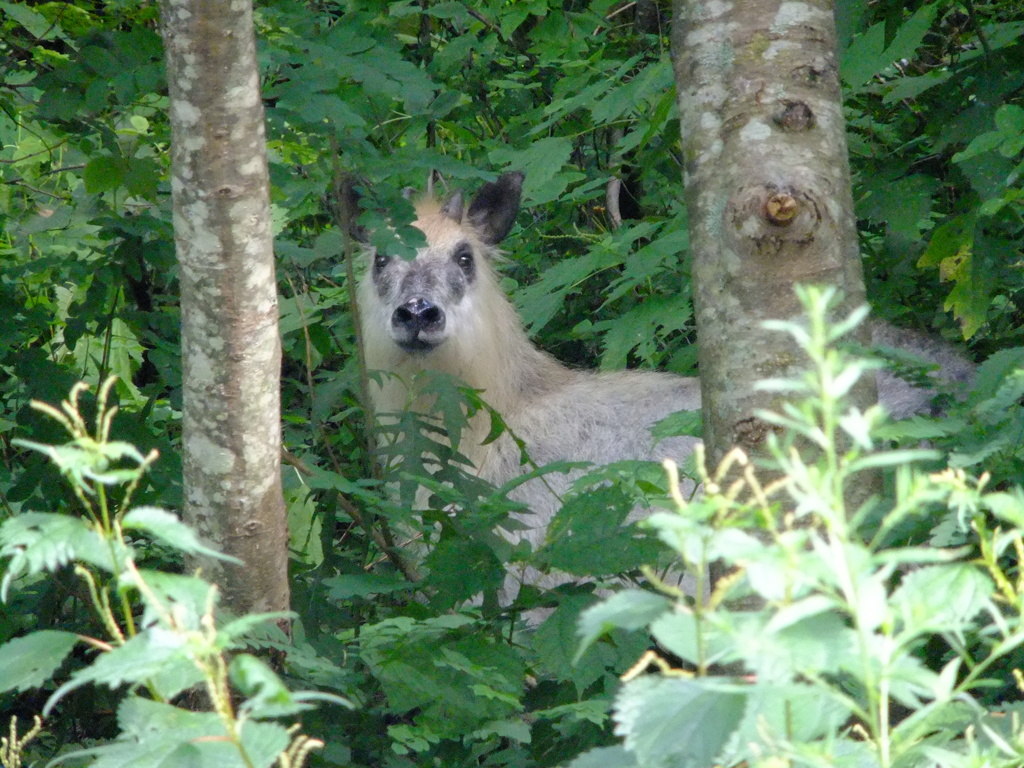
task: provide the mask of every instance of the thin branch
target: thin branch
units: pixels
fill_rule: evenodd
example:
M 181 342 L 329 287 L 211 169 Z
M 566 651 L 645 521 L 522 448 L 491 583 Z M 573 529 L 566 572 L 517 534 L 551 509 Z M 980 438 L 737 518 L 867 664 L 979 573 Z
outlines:
M 394 545 L 393 539 L 371 523 L 363 513 L 350 499 L 338 491 L 337 499 L 340 506 L 355 522 L 369 534 L 375 543 L 393 564 L 409 582 L 417 582 L 422 579 L 415 566 L 408 562 L 402 554 Z M 310 476 L 314 473 L 299 459 L 285 450 L 282 454 L 282 460 L 293 467 L 303 475 Z
M 478 21 L 483 24 L 491 31 L 497 33 L 500 31 L 497 26 L 478 11 L 469 5 L 464 3 L 465 8 L 470 15 Z
M 17 186 L 20 186 L 42 195 L 48 196 L 55 199 L 66 201 L 71 199 L 71 195 L 62 195 L 46 191 L 32 185 L 22 180 L 18 179 L 5 182 L 4 183 Z
M 36 156 L 53 152 L 58 147 L 68 142 L 68 139 L 62 140 L 52 147 L 47 147 L 36 152 L 31 153 L 27 155 L 10 160 L 0 160 L 0 164 L 16 164 Z M 77 167 L 84 167 L 84 165 L 80 166 L 74 166 Z

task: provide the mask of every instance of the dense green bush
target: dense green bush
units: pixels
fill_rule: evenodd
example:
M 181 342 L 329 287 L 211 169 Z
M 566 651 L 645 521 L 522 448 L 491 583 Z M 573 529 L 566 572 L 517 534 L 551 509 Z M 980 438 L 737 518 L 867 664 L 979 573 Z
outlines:
M 762 386 L 797 397 L 782 413 L 763 416 L 785 431 L 770 438 L 771 465 L 755 468 L 738 448 L 713 473 L 702 472 L 705 493 L 689 501 L 680 494 L 675 467 L 668 463 L 675 511 L 656 514 L 646 522 L 698 578 L 717 559 L 736 569 L 710 592 L 698 590 L 693 598 L 668 588 L 652 592 L 620 592 L 582 615 L 583 649 L 613 627 L 644 630 L 657 643 L 625 677 L 611 714 L 624 744 L 582 758 L 574 765 L 645 766 L 732 764 L 830 766 L 1017 766 L 1024 758 L 1021 671 L 1008 676 L 1002 663 L 1024 644 L 1024 587 L 1014 561 L 1023 551 L 1024 495 L 1018 485 L 1007 491 L 988 491 L 989 476 L 974 478 L 957 469 L 928 474 L 913 466 L 935 456 L 932 450 L 885 450 L 872 436 L 885 417 L 877 405 L 864 413 L 845 406 L 842 398 L 868 365 L 838 353 L 832 346 L 857 320 L 856 316 L 833 326 L 825 321 L 830 292 L 802 291 L 810 326 L 777 324 L 795 336 L 813 364 L 800 380 L 764 382 Z M 893 544 L 891 534 L 908 520 L 930 516 L 947 509 L 962 546 Z M 884 466 L 896 472 L 895 498 L 879 515 L 879 498 L 851 507 L 850 492 Z M 997 707 L 983 705 L 998 690 Z
M 30 591 L 49 573 L 73 572 L 92 623 L 74 630 L 40 629 L 4 643 L 0 671 L 0 690 L 26 691 L 47 685 L 59 668 L 74 654 L 70 676 L 47 696 L 40 714 L 46 718 L 65 697 L 84 686 L 130 687 L 115 708 L 120 737 L 110 743 L 63 752 L 62 759 L 89 757 L 94 765 L 152 765 L 176 763 L 198 766 L 264 766 L 283 753 L 282 765 L 300 766 L 309 750 L 322 745 L 273 721 L 297 715 L 318 700 L 349 707 L 348 701 L 325 693 L 291 692 L 263 661 L 240 650 L 253 643 L 253 629 L 280 616 L 252 615 L 220 622 L 216 615 L 217 589 L 200 578 L 139 567 L 140 552 L 155 544 L 180 553 L 224 557 L 202 544 L 176 516 L 158 507 L 132 505 L 132 496 L 157 453 L 142 454 L 132 445 L 110 438 L 115 409 L 106 406 L 113 378 L 100 389 L 94 425 L 88 425 L 78 406 L 84 385 L 77 385 L 59 408 L 34 401 L 33 407 L 63 427 L 71 440 L 58 446 L 18 441 L 22 447 L 44 454 L 66 478 L 81 505 L 82 515 L 29 511 L 4 521 L 0 529 L 0 557 L 7 559 L 0 597 L 6 602 L 12 590 Z M 14 718 L 1 755 L 4 768 L 14 768 L 42 724 L 36 714 L 35 727 L 19 739 Z M 170 704 L 192 688 L 191 709 Z M 93 658 L 73 652 L 82 646 L 96 654 Z

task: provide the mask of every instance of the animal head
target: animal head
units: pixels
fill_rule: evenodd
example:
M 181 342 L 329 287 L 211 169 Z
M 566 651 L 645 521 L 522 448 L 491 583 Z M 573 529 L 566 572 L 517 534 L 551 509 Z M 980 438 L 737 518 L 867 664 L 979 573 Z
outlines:
M 496 245 L 509 233 L 519 209 L 523 174 L 517 172 L 502 174 L 496 181 L 483 185 L 466 208 L 460 191 L 442 203 L 426 200 L 416 206 L 418 218 L 413 224 L 425 234 L 426 244 L 411 261 L 382 252 L 369 252 L 370 263 L 360 285 L 360 309 L 369 367 L 399 373 L 410 373 L 427 368 L 444 370 L 473 384 L 472 372 L 480 363 L 479 357 L 496 344 L 501 333 L 518 331 L 520 322 L 499 287 L 492 265 Z

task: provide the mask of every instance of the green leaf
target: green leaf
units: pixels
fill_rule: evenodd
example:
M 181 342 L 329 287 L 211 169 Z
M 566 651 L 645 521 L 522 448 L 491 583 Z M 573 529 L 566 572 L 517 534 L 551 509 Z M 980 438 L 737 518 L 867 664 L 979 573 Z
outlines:
M 23 27 L 33 37 L 40 41 L 55 37 L 66 38 L 59 25 L 55 24 L 24 2 L 0 2 L 0 9 L 10 18 Z
M 745 715 L 737 734 L 737 743 L 742 745 L 742 754 L 748 754 L 761 748 L 770 752 L 782 739 L 794 743 L 806 743 L 828 738 L 839 731 L 852 714 L 841 699 L 825 688 L 797 683 L 782 685 L 765 685 L 760 682 L 749 693 Z
M 682 436 L 703 437 L 702 416 L 700 409 L 692 411 L 679 411 L 661 419 L 652 426 L 651 433 L 656 441 L 671 437 Z
M 990 604 L 989 596 L 994 588 L 990 578 L 974 566 L 962 563 L 917 568 L 904 576 L 899 586 L 891 596 L 889 602 L 902 624 L 902 631 L 912 636 L 928 632 L 958 632 L 966 630 L 971 619 L 983 610 L 998 610 Z
M 146 632 L 128 640 L 125 644 L 101 653 L 91 665 L 73 673 L 70 680 L 59 687 L 47 701 L 42 713 L 45 718 L 61 699 L 69 693 L 87 684 L 98 683 L 114 688 L 127 683 L 156 683 L 161 694 L 169 698 L 203 679 L 191 659 L 188 647 L 188 636 L 184 633 L 167 630 L 160 627 L 151 627 Z
M 241 705 L 240 710 L 256 718 L 271 718 L 295 715 L 312 708 L 314 698 L 351 708 L 352 703 L 343 698 L 335 695 L 310 692 L 293 692 L 287 688 L 274 671 L 263 661 L 249 654 L 240 654 L 232 658 L 229 668 L 229 674 L 232 681 L 247 698 Z
M 546 544 L 536 555 L 538 562 L 577 576 L 617 574 L 635 569 L 638 564 L 652 562 L 657 559 L 658 545 L 652 538 L 641 538 L 636 527 L 624 524 L 636 500 L 616 486 L 606 486 L 579 493 L 568 500 L 549 525 Z
M 144 625 L 148 626 L 158 622 L 166 605 L 174 604 L 175 620 L 179 628 L 189 631 L 201 630 L 203 618 L 215 607 L 218 593 L 214 586 L 196 576 L 168 573 L 146 569 L 137 569 L 122 574 L 120 587 L 124 589 L 133 588 L 138 589 L 140 580 L 145 585 L 145 589 L 139 591 L 144 597 L 145 608 Z M 149 595 L 155 596 L 160 605 L 150 604 Z
M 97 442 L 86 436 L 62 445 L 52 445 L 17 439 L 14 443 L 42 453 L 79 487 L 89 487 L 92 481 L 108 485 L 118 485 L 133 481 L 141 475 L 139 467 L 146 459 L 133 444 L 122 441 Z M 129 460 L 137 466 L 123 466 L 124 460 Z
M 997 110 L 994 119 L 997 129 L 1008 138 L 1013 138 L 1018 136 L 1024 132 L 1024 108 L 1014 104 L 1005 104 Z
M 576 652 L 577 625 L 583 612 L 592 606 L 595 598 L 591 595 L 572 594 L 563 598 L 553 613 L 537 628 L 533 641 L 533 647 L 543 668 L 554 675 L 555 679 L 573 682 L 579 695 L 606 672 L 603 659 L 597 657 L 591 658 Z
M 0 600 L 6 600 L 9 587 L 13 580 L 23 575 L 31 575 L 45 571 L 52 571 L 75 560 L 82 560 L 108 571 L 114 570 L 110 545 L 87 521 L 66 515 L 27 512 L 4 521 L 0 528 L 0 556 L 10 558 L 0 589 Z
M 640 768 L 635 755 L 621 746 L 595 748 L 577 757 L 565 767 L 567 768 Z
M 140 506 L 129 511 L 122 520 L 122 526 L 127 530 L 135 530 L 144 532 L 163 543 L 185 553 L 203 555 L 238 565 L 244 564 L 238 559 L 222 553 L 203 544 L 195 533 L 184 523 L 173 514 L 158 507 Z
M 688 298 L 677 294 L 658 296 L 650 296 L 636 306 L 613 320 L 601 321 L 593 325 L 593 331 L 603 334 L 603 352 L 600 367 L 605 370 L 617 370 L 626 366 L 628 354 L 635 349 L 641 359 L 650 360 L 660 339 L 687 326 L 692 318 L 692 307 Z
M 846 665 L 853 666 L 859 658 L 857 654 L 856 635 L 848 627 L 834 606 L 822 596 L 813 596 L 789 607 L 795 616 L 801 616 L 804 610 L 817 611 L 827 607 L 829 612 L 816 612 L 796 620 L 785 617 L 786 609 L 778 613 L 763 626 L 738 623 L 739 630 L 732 633 L 740 656 L 751 660 L 750 665 L 760 681 L 775 684 L 784 684 L 804 674 L 818 680 L 822 675 L 835 674 Z
M 932 70 L 923 75 L 914 77 L 903 77 L 896 81 L 895 86 L 888 90 L 883 99 L 883 104 L 896 104 L 905 100 L 914 99 L 925 93 L 931 88 L 944 84 L 952 78 L 953 74 L 950 70 L 944 68 Z
M 40 686 L 54 675 L 80 638 L 73 633 L 51 630 L 42 630 L 12 640 L 0 646 L 0 692 L 11 690 L 23 691 Z
M 841 69 L 843 80 L 855 91 L 860 89 L 870 78 L 888 68 L 897 60 L 912 57 L 927 33 L 939 9 L 939 3 L 930 3 L 924 5 L 905 22 L 900 27 L 889 46 L 885 46 L 886 22 L 876 23 L 860 36 L 855 37 L 842 59 Z
M 643 629 L 647 627 L 670 608 L 671 604 L 665 597 L 649 592 L 635 589 L 620 591 L 584 612 L 580 615 L 578 633 L 581 639 L 579 649 L 573 659 L 574 663 L 579 660 L 588 647 L 601 637 L 616 628 L 631 630 Z
M 469 734 L 469 738 L 483 742 L 492 742 L 493 738 L 506 739 L 522 744 L 530 744 L 532 737 L 529 724 L 518 718 L 490 722 Z
M 976 398 L 993 398 L 1002 386 L 1006 377 L 1016 370 L 1024 368 L 1024 347 L 1016 347 L 998 351 L 983 362 L 978 368 L 974 386 Z
M 1003 141 L 1003 137 L 997 132 L 991 131 L 979 135 L 974 138 L 963 151 L 957 153 L 953 156 L 952 161 L 958 163 L 971 159 L 985 153 L 990 152 L 998 148 Z
M 616 85 L 589 107 L 594 121 L 598 125 L 611 122 L 623 115 L 640 107 L 649 99 L 663 94 L 675 85 L 671 65 L 667 53 L 657 60 L 648 64 L 633 77 Z
M 122 732 L 118 740 L 110 744 L 61 756 L 65 759 L 78 756 L 93 756 L 96 760 L 90 764 L 96 768 L 132 768 L 136 766 L 158 766 L 162 768 L 252 768 L 256 766 L 270 766 L 292 741 L 285 727 L 274 723 L 261 723 L 250 720 L 241 723 L 241 749 L 232 742 L 218 714 L 214 712 L 190 712 L 162 703 L 129 696 L 118 708 L 118 719 Z
M 323 584 L 329 589 L 328 598 L 333 601 L 342 601 L 354 598 L 364 598 L 379 594 L 388 594 L 398 591 L 407 591 L 412 589 L 414 585 L 400 577 L 391 575 L 367 573 L 368 574 L 351 574 L 335 576 L 324 580 Z
M 88 161 L 82 173 L 86 191 L 91 194 L 100 194 L 117 188 L 125 182 L 126 168 L 123 160 L 109 156 L 97 156 Z
M 1005 521 L 1020 529 L 1024 529 L 1024 489 L 1015 486 L 1011 491 L 985 494 L 984 498 L 985 506 L 1000 519 Z
M 459 23 L 464 23 L 468 18 L 468 13 L 465 5 L 460 2 L 442 2 L 430 5 L 424 10 L 428 15 L 444 19 L 452 19 Z
M 292 554 L 292 558 L 300 561 L 308 567 L 316 568 L 322 565 L 324 558 L 322 528 L 322 516 L 314 496 L 308 487 L 301 487 L 285 496 L 289 537 L 289 548 Z
M 674 611 L 662 614 L 651 624 L 650 631 L 660 647 L 693 665 L 715 663 L 721 660 L 734 649 L 734 644 L 714 625 L 706 621 L 699 626 L 693 613 L 689 609 L 677 607 Z
M 537 204 L 551 201 L 560 196 L 567 186 L 578 175 L 561 173 L 561 169 L 568 161 L 573 148 L 572 141 L 567 137 L 548 137 L 533 141 L 529 146 L 521 150 L 506 148 L 491 150 L 490 161 L 497 165 L 524 172 L 526 176 L 523 187 L 523 196 Z
M 607 255 L 597 252 L 592 252 L 582 256 L 565 258 L 558 261 L 543 274 L 540 279 L 519 292 L 517 300 L 524 322 L 531 332 L 535 333 L 543 329 L 558 312 L 563 309 L 566 297 L 571 292 L 584 280 L 604 265 Z
M 133 157 L 128 160 L 123 179 L 129 193 L 147 200 L 156 200 L 158 188 L 163 172 L 162 165 L 152 158 Z
M 638 678 L 625 684 L 616 698 L 613 717 L 616 723 L 615 734 L 624 737 L 625 747 L 636 755 L 637 762 L 646 768 L 704 768 L 712 764 L 723 749 L 742 719 L 747 697 L 740 686 L 711 678 L 686 678 L 651 675 Z
M 425 563 L 430 572 L 426 582 L 437 590 L 436 599 L 441 606 L 449 607 L 458 602 L 468 600 L 482 591 L 492 591 L 498 589 L 505 579 L 505 569 L 490 546 L 477 540 L 456 535 L 445 535 L 427 556 Z
M 518 653 L 509 645 L 497 642 L 481 633 L 464 635 L 457 630 L 473 622 L 465 616 L 446 615 L 421 621 L 404 618 L 390 619 L 363 627 L 360 655 L 381 687 L 392 711 L 403 714 L 417 708 L 417 723 L 446 738 L 459 738 L 489 722 L 506 718 L 520 709 L 514 702 L 521 694 L 522 662 Z M 499 692 L 500 696 L 489 695 L 490 691 Z

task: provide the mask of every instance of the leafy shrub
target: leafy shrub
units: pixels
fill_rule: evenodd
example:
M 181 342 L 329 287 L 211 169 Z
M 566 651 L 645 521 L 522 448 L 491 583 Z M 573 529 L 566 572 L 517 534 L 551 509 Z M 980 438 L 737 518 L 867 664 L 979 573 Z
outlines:
M 718 559 L 734 569 L 711 589 L 691 596 L 663 587 L 659 592 L 620 592 L 582 614 L 580 625 L 584 649 L 613 627 L 648 632 L 657 644 L 627 674 L 613 706 L 613 719 L 624 744 L 581 756 L 573 766 L 705 766 L 711 764 L 765 766 L 1019 766 L 1024 758 L 1020 670 L 1009 680 L 994 673 L 1000 662 L 1024 644 L 1024 580 L 1005 560 L 1024 554 L 1024 494 L 1021 490 L 987 491 L 988 475 L 974 478 L 955 468 L 929 474 L 911 469 L 914 462 L 934 457 L 934 450 L 883 449 L 871 435 L 884 420 L 878 405 L 863 412 L 843 406 L 843 396 L 868 366 L 833 349 L 832 344 L 860 318 L 855 316 L 831 327 L 824 318 L 833 293 L 807 289 L 800 294 L 810 314 L 810 327 L 776 323 L 799 341 L 813 365 L 800 379 L 765 382 L 763 386 L 798 397 L 781 412 L 760 414 L 782 431 L 770 439 L 771 464 L 756 468 L 738 448 L 712 473 L 704 472 L 704 494 L 688 501 L 679 493 L 676 467 L 667 461 L 675 510 L 656 514 L 646 522 L 698 578 Z M 891 531 L 910 518 L 931 516 L 936 508 L 948 509 L 969 548 L 887 544 Z M 896 494 L 891 506 L 879 516 L 877 496 L 856 506 L 849 500 L 881 467 L 896 471 Z M 978 696 L 996 688 L 1000 705 L 986 708 Z
M 0 599 L 7 600 L 12 591 L 33 585 L 45 574 L 71 569 L 82 584 L 103 636 L 51 629 L 30 632 L 0 646 L 0 693 L 44 687 L 74 653 L 73 671 L 46 699 L 41 714 L 49 717 L 71 693 L 89 684 L 129 690 L 116 707 L 120 734 L 115 741 L 63 755 L 63 759 L 88 756 L 96 766 L 165 764 L 167 760 L 197 766 L 254 766 L 277 761 L 283 768 L 301 765 L 310 750 L 322 745 L 274 721 L 302 713 L 320 699 L 346 705 L 344 700 L 328 694 L 289 691 L 265 661 L 240 651 L 251 641 L 254 628 L 280 616 L 253 615 L 227 620 L 217 616 L 217 589 L 200 578 L 139 568 L 137 547 L 151 541 L 176 552 L 226 558 L 204 546 L 178 518 L 161 508 L 131 505 L 133 493 L 157 453 L 142 454 L 129 444 L 111 439 L 110 432 L 116 409 L 106 407 L 113 379 L 108 379 L 100 389 L 95 424 L 90 428 L 81 413 L 78 402 L 85 385 L 76 386 L 59 408 L 36 402 L 34 407 L 60 424 L 72 439 L 62 445 L 22 444 L 47 456 L 71 485 L 84 515 L 27 511 L 0 524 L 0 557 L 9 558 L 0 587 Z M 22 747 L 40 730 L 37 726 L 19 740 L 13 728 L 4 767 L 17 765 Z M 184 696 L 193 708 L 172 704 Z M 195 711 L 195 704 L 205 698 L 208 707 Z M 96 651 L 91 660 L 75 650 Z

